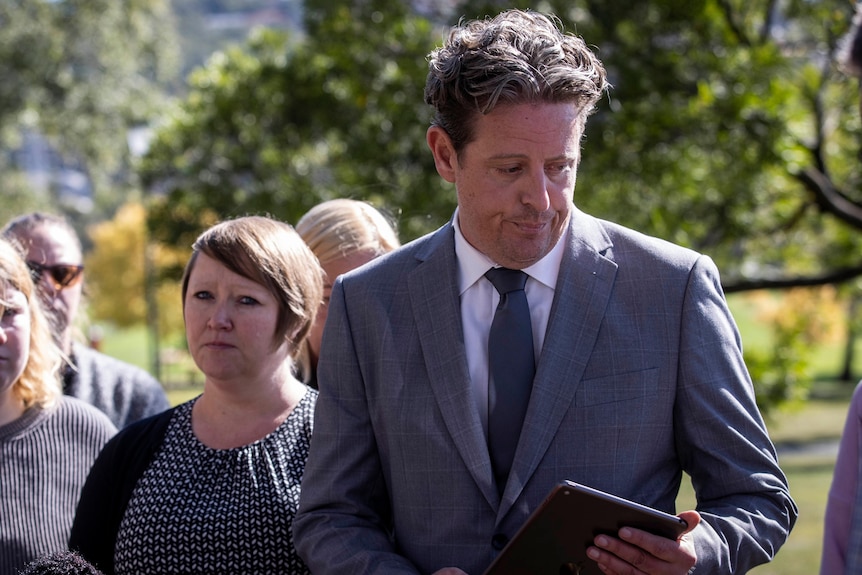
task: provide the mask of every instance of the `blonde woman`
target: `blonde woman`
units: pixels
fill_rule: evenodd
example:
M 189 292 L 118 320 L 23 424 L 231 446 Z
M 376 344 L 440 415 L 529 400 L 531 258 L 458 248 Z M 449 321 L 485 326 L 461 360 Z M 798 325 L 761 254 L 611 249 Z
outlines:
M 12 219 L 0 231 L 0 235 L 20 246 L 32 275 L 45 312 L 51 322 L 53 335 L 64 354 L 66 360 L 61 370 L 62 387 L 65 394 L 82 400 L 94 406 L 107 415 L 119 429 L 132 422 L 161 412 L 171 407 L 160 383 L 145 370 L 107 355 L 79 342 L 73 337 L 74 327 L 80 315 L 84 291 L 85 275 L 81 242 L 75 230 L 67 220 L 60 216 L 38 212 L 32 212 Z
M 317 258 L 325 274 L 324 283 L 324 298 L 319 308 L 308 339 L 297 364 L 301 379 L 312 387 L 317 388 L 316 371 L 323 331 L 327 316 L 329 298 L 335 278 L 401 246 L 392 223 L 382 213 L 367 202 L 350 199 L 335 199 L 318 204 L 306 213 L 297 223 L 296 230 Z
M 102 447 L 116 431 L 114 425 L 98 410 L 76 399 L 62 396 L 58 375 L 61 357 L 41 308 L 27 265 L 16 249 L 6 241 L 0 239 L 0 573 L 16 573 L 31 561 L 45 554 L 65 549 L 79 495 L 90 468 Z

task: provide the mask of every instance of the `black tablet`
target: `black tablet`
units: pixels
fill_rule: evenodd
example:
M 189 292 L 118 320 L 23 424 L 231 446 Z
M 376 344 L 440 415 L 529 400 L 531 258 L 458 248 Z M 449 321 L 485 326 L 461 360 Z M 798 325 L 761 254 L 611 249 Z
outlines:
M 603 575 L 595 562 L 587 558 L 586 551 L 598 534 L 615 536 L 621 527 L 628 526 L 676 540 L 687 528 L 685 521 L 678 517 L 574 482 L 565 481 L 555 486 L 545 500 L 532 514 L 486 571 L 484 575 Z

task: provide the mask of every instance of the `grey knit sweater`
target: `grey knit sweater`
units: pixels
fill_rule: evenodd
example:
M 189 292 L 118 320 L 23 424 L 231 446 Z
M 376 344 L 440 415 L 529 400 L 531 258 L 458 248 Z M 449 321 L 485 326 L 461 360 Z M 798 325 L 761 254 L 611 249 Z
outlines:
M 93 407 L 73 398 L 62 397 L 54 407 L 47 409 L 31 408 L 15 421 L 0 427 L 0 575 L 14 575 L 33 559 L 46 553 L 65 549 L 80 492 L 92 464 L 103 446 L 116 432 L 116 428 L 105 415 Z
M 74 369 L 67 368 L 64 374 L 64 393 L 82 400 L 94 406 L 107 415 L 117 428 L 121 429 L 130 423 L 161 412 L 168 409 L 170 405 L 162 385 L 146 371 L 136 366 L 124 362 L 85 346 L 74 343 L 72 350 L 72 358 Z

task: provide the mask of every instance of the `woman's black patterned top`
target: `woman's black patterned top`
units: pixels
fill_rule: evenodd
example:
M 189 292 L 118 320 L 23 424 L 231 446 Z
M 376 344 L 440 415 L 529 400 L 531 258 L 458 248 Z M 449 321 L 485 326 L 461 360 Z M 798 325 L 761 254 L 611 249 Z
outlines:
M 295 551 L 292 540 L 291 525 L 298 506 L 301 479 L 308 452 L 317 393 L 310 388 L 285 421 L 269 435 L 246 446 L 224 450 L 212 449 L 202 444 L 193 433 L 191 423 L 193 400 L 177 408 L 166 432 L 164 443 L 135 487 L 119 529 L 114 556 L 116 574 L 235 574 L 252 573 L 307 574 L 308 570 Z

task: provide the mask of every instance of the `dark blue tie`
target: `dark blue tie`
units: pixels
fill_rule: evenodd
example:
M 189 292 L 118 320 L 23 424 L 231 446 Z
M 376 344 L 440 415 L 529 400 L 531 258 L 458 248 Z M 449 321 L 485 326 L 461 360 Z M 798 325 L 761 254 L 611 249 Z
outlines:
M 502 493 L 511 467 L 530 396 L 535 367 L 531 321 L 529 307 L 524 289 L 528 277 L 523 271 L 504 268 L 493 268 L 485 274 L 500 294 L 500 298 L 489 333 L 489 365 L 491 384 L 489 388 L 488 439 L 490 457 L 498 489 Z

